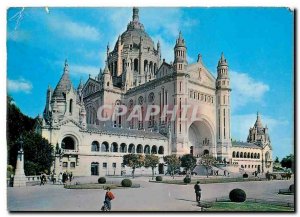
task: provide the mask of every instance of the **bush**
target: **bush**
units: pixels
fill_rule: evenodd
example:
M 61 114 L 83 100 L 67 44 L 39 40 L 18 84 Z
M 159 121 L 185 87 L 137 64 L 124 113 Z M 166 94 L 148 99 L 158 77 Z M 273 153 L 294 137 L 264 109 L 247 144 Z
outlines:
M 122 186 L 125 187 L 131 187 L 132 185 L 132 181 L 129 179 L 123 179 L 121 183 Z
M 162 176 L 156 176 L 156 181 L 162 181 Z
M 187 183 L 185 184 L 190 183 L 191 183 L 191 178 L 187 176 L 186 176 L 183 181 L 185 182 L 183 183 Z
M 233 189 L 230 193 L 229 195 L 230 201 L 235 202 L 244 202 L 246 199 L 246 193 L 241 189 L 236 188 L 238 189 Z
M 98 183 L 101 184 L 105 184 L 106 182 L 106 178 L 105 177 L 101 177 L 98 179 Z
M 248 174 L 246 173 L 244 173 L 243 176 L 243 178 L 248 178 Z
M 289 186 L 289 191 L 294 193 L 295 190 L 294 185 L 295 184 L 293 184 Z

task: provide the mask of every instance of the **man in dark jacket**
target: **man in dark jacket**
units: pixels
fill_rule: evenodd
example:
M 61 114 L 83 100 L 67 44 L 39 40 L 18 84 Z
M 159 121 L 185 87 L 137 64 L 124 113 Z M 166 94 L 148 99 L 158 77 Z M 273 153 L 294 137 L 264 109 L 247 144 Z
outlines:
M 194 185 L 194 188 L 196 196 L 196 201 L 199 203 L 200 202 L 201 194 L 200 182 L 198 181 L 197 180 L 197 184 Z

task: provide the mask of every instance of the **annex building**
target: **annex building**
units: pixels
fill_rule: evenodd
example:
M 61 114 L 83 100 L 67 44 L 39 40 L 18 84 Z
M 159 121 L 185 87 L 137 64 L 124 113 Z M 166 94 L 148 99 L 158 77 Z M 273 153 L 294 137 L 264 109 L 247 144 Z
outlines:
M 105 67 L 96 77 L 89 77 L 85 83 L 80 82 L 76 89 L 69 78 L 69 67 L 66 60 L 62 75 L 54 90 L 49 87 L 47 91 L 45 108 L 43 116 L 40 120 L 39 131 L 56 149 L 56 155 L 53 168 L 57 174 L 64 171 L 71 171 L 76 176 L 105 175 L 119 175 L 128 169 L 122 166 L 122 155 L 129 153 L 154 154 L 160 156 L 160 163 L 157 169 L 156 174 L 163 174 L 166 170 L 163 160 L 163 156 L 173 154 L 180 156 L 189 153 L 199 157 L 204 154 L 209 154 L 221 161 L 226 161 L 234 170 L 257 171 L 261 172 L 272 171 L 272 150 L 267 128 L 263 127 L 259 115 L 254 126 L 249 132 L 249 136 L 246 143 L 231 141 L 230 114 L 230 76 L 228 70 L 228 63 L 223 53 L 217 63 L 217 79 L 205 68 L 200 53 L 196 63 L 187 63 L 187 47 L 181 31 L 173 47 L 174 59 L 171 63 L 167 63 L 162 57 L 160 43 L 155 44 L 146 31 L 139 18 L 139 8 L 133 8 L 132 20 L 127 26 L 127 30 L 120 35 L 113 48 L 107 47 L 107 57 Z M 187 107 L 196 108 L 195 113 L 198 119 L 192 119 L 190 110 L 184 111 Z M 171 112 L 165 113 L 165 107 L 168 110 L 176 108 L 176 118 L 172 116 Z M 150 114 L 147 118 L 148 110 L 154 105 L 159 108 L 159 112 L 150 110 Z M 139 115 L 129 118 L 137 106 Z M 149 173 L 148 169 L 142 168 L 135 173 Z M 122 106 L 126 106 L 127 110 L 122 116 Z

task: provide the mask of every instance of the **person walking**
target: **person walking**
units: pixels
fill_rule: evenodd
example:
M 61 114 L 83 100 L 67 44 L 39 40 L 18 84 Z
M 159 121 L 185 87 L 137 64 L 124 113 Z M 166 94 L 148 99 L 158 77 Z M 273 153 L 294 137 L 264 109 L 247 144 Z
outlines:
M 105 195 L 104 206 L 100 209 L 103 211 L 105 211 L 105 205 L 107 208 L 109 212 L 111 209 L 111 199 L 112 201 L 115 197 L 114 194 L 109 190 L 112 190 L 108 187 Z
M 194 188 L 196 196 L 196 200 L 199 204 L 200 202 L 201 196 L 201 192 L 200 183 L 198 180 L 197 182 L 194 186 Z

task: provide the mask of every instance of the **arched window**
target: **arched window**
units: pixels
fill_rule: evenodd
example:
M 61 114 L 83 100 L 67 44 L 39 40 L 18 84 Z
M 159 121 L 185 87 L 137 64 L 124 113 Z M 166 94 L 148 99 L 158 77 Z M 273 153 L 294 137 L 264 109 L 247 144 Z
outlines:
M 144 62 L 144 72 L 148 72 L 148 61 L 146 59 Z
M 70 99 L 69 106 L 69 113 L 72 114 L 73 100 L 74 99 Z
M 260 158 L 260 154 L 258 152 L 257 157 L 259 160 Z
M 237 152 L 236 155 L 237 158 L 240 157 L 239 152 Z
M 248 158 L 250 158 L 250 152 L 248 152 L 247 157 Z
M 267 152 L 265 154 L 265 162 L 269 161 L 270 159 L 270 154 L 271 153 Z
M 247 153 L 245 151 L 244 156 L 244 158 L 247 158 Z
M 157 146 L 153 145 L 151 149 L 151 154 L 157 154 Z
M 152 74 L 153 70 L 153 62 L 151 60 L 149 66 L 149 70 Z
M 252 152 L 250 157 L 253 158 L 253 154 Z
M 62 149 L 73 150 L 75 150 L 75 142 L 73 138 L 69 136 L 67 137 L 66 137 L 62 140 L 61 145 Z
M 143 153 L 143 146 L 140 144 L 138 144 L 137 149 L 137 153 Z
M 91 151 L 98 152 L 99 150 L 99 143 L 96 141 L 94 141 L 92 142 Z
M 139 71 L 138 68 L 139 66 L 138 59 L 134 59 L 134 71 L 138 72 Z
M 254 158 L 256 159 L 257 158 L 257 154 L 255 152 L 254 154 Z
M 234 159 L 235 157 L 235 151 L 233 151 L 232 156 Z
M 147 144 L 144 148 L 144 154 L 150 154 L 150 146 L 148 145 Z
M 111 152 L 118 152 L 118 144 L 115 142 L 113 142 L 111 146 Z
M 164 154 L 164 147 L 162 146 L 160 146 L 158 152 L 158 154 Z
M 243 158 L 243 152 L 240 153 L 240 158 Z
M 135 153 L 135 148 L 134 144 L 129 144 L 128 153 Z
M 127 151 L 127 147 L 125 143 L 121 143 L 120 148 L 120 152 L 122 153 L 126 153 Z
M 109 146 L 108 142 L 104 141 L 101 145 L 101 152 L 109 152 Z

